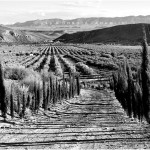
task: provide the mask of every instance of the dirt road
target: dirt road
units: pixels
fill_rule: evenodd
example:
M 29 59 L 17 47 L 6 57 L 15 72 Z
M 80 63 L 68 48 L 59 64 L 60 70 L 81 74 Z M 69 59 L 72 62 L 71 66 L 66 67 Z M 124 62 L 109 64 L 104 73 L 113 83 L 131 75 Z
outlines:
M 0 123 L 1 126 L 0 131 L 0 149 L 40 149 L 72 149 L 76 150 L 81 149 L 118 149 L 122 148 L 127 149 L 132 149 L 134 148 L 141 149 L 145 148 L 150 149 L 150 126 L 145 123 L 139 123 L 135 120 L 131 119 L 126 115 L 121 106 L 114 96 L 114 93 L 109 90 L 105 91 L 81 90 L 81 96 L 66 101 L 61 104 L 57 104 L 50 112 L 43 113 L 42 109 L 36 117 L 30 117 L 31 120 L 27 120 L 21 124 L 15 125 Z

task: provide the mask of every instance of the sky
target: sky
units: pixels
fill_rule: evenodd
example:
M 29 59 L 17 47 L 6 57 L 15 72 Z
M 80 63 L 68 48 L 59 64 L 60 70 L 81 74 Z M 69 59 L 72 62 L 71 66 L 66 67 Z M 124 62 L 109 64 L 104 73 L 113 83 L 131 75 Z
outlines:
M 130 16 L 132 15 L 136 16 L 141 15 L 150 15 L 150 0 L 0 0 L 0 24 L 10 24 L 18 22 L 23 22 L 31 20 L 44 19 L 58 18 L 63 19 L 70 19 L 86 17 L 86 18 L 91 17 L 115 17 Z

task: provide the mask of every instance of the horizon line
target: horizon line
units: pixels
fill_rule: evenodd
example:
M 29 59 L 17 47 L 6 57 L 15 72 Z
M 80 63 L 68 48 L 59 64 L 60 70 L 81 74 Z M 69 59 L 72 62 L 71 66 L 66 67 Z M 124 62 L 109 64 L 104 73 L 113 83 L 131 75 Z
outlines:
M 71 19 L 56 18 L 52 18 L 38 19 L 29 20 L 21 22 L 17 22 L 9 24 L 4 24 L 4 25 L 12 25 L 18 23 L 23 23 L 33 21 L 37 21 L 37 20 L 41 21 L 46 20 L 52 20 L 57 19 L 66 21 L 69 20 L 83 19 L 94 18 L 119 18 L 132 17 L 137 17 L 142 16 L 143 17 L 150 16 L 150 15 L 126 15 L 128 16 L 123 16 L 109 17 L 104 17 L 106 16 L 102 17 L 103 16 L 99 17 L 83 17 L 71 18 L 73 19 L 69 18 Z M 0 25 L 3 25 L 3 22 L 2 24 Z

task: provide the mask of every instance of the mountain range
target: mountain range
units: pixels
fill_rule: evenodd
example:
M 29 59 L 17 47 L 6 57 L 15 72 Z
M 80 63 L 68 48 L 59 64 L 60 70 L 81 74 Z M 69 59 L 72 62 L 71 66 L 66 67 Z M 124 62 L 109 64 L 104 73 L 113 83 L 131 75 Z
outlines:
M 21 43 L 36 42 L 50 41 L 56 39 L 55 41 L 60 40 L 58 41 L 69 42 L 82 43 L 111 42 L 132 42 L 130 41 L 138 42 L 140 41 L 142 33 L 141 23 L 145 23 L 149 28 L 150 20 L 150 15 L 146 16 L 138 16 L 116 17 L 112 18 L 108 17 L 103 17 L 95 18 L 97 17 L 87 18 L 79 18 L 70 20 L 56 19 L 52 19 L 36 20 L 28 21 L 21 23 L 17 23 L 5 26 L 3 25 L 0 26 L 0 42 L 17 42 Z
M 108 17 L 101 17 L 95 18 L 97 17 L 85 18 L 80 18 L 68 20 L 58 19 L 51 19 L 37 20 L 27 21 L 22 23 L 18 23 L 20 22 L 7 26 L 14 27 L 44 27 L 61 26 L 71 26 L 78 27 L 85 26 L 102 27 L 106 27 L 120 25 L 129 24 L 146 23 L 150 23 L 150 15 L 146 16 L 135 16 L 117 17 L 112 18 Z

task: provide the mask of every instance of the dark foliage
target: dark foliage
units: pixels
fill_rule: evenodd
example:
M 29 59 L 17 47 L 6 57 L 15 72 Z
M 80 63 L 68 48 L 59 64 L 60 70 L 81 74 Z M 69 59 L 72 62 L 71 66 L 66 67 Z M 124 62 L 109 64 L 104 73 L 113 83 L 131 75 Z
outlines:
M 122 105 L 125 110 L 126 110 L 127 114 L 131 117 L 137 118 L 141 121 L 143 118 L 144 117 L 149 124 L 150 122 L 150 118 L 149 114 L 150 110 L 149 106 L 150 98 L 150 82 L 149 67 L 148 50 L 148 46 L 146 36 L 145 29 L 143 28 L 144 37 L 143 38 L 142 46 L 143 50 L 142 55 L 142 62 L 141 67 L 134 76 L 134 78 L 133 79 L 133 74 L 131 70 L 130 66 L 127 61 L 124 61 L 123 65 L 121 66 L 117 72 L 118 73 L 113 74 L 112 88 L 114 89 L 116 97 Z
M 7 107 L 6 99 L 5 98 L 5 93 L 6 95 L 5 91 L 4 78 L 3 74 L 3 70 L 1 62 L 0 63 L 0 107 L 2 112 L 2 116 L 5 120 L 6 119 Z

